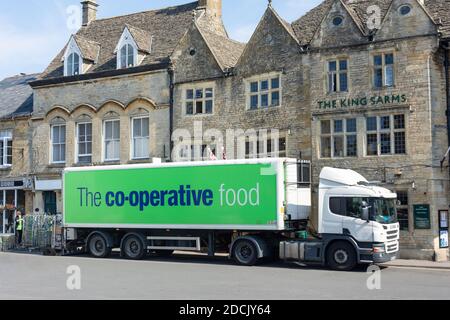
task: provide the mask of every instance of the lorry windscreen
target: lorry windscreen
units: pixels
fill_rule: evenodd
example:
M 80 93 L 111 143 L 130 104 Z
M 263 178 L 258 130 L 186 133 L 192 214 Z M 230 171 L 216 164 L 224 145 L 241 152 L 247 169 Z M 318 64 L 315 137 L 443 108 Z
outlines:
M 384 224 L 390 224 L 398 222 L 396 206 L 396 200 L 394 199 L 376 198 L 372 198 L 368 201 L 370 201 L 370 219 L 379 223 Z

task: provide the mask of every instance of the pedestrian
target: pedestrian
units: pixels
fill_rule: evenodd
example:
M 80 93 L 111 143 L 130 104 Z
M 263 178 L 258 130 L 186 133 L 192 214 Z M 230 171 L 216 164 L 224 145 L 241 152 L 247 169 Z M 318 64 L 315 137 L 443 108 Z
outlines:
M 17 211 L 16 220 L 16 233 L 17 243 L 20 247 L 22 243 L 23 228 L 24 226 L 24 221 L 21 210 L 19 210 Z

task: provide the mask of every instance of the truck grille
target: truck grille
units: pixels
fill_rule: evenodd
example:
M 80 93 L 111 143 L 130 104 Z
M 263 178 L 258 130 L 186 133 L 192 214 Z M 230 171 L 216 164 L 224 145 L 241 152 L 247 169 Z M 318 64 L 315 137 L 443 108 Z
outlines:
M 395 230 L 391 231 L 387 231 L 387 240 L 390 241 L 394 240 L 398 240 L 399 234 L 398 230 Z
M 397 252 L 399 249 L 399 244 L 397 240 L 396 242 L 392 243 L 388 243 L 386 247 L 386 251 L 389 255 L 389 253 Z

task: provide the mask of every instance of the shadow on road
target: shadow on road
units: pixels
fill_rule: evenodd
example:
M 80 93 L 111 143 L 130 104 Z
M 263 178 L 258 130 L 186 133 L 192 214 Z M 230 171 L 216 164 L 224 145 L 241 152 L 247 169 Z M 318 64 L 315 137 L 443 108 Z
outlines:
M 223 255 L 212 257 L 200 254 L 193 254 L 178 252 L 169 257 L 160 257 L 152 255 L 148 255 L 145 259 L 138 261 L 132 261 L 138 263 L 161 262 L 166 263 L 198 264 L 199 265 L 215 265 L 241 267 L 234 262 L 234 261 Z M 328 268 L 320 265 L 305 265 L 293 262 L 284 262 L 280 260 L 273 260 L 269 261 L 263 261 L 252 268 L 269 268 L 290 269 L 309 270 L 326 271 L 335 272 Z M 123 261 L 130 261 L 121 257 L 118 252 L 114 252 L 108 259 L 102 259 L 102 261 L 114 261 L 118 260 Z M 350 272 L 357 273 L 365 273 L 367 270 L 367 265 L 360 265 Z M 93 258 L 88 254 L 82 254 L 80 255 L 65 256 L 68 257 L 72 257 L 81 258 L 89 260 L 98 260 Z M 383 271 L 386 267 L 380 267 Z

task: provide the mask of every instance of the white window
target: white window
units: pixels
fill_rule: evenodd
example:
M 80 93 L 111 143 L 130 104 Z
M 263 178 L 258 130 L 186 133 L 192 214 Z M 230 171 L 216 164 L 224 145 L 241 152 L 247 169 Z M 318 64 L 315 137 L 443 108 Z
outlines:
M 400 114 L 398 115 L 392 115 L 368 117 L 366 119 L 366 145 L 367 143 L 366 152 L 367 156 L 374 156 L 398 154 L 406 154 L 406 130 L 405 115 Z
M 120 160 L 120 120 L 105 120 L 104 123 L 104 161 L 116 161 Z
M 375 88 L 392 87 L 395 85 L 394 68 L 394 54 L 390 53 L 388 54 L 378 54 L 373 56 L 373 84 Z
M 269 136 L 264 137 L 260 136 L 258 140 L 253 139 L 249 137 L 246 138 L 245 147 L 245 158 L 248 159 L 256 158 L 279 157 L 286 157 L 287 153 L 287 141 L 286 137 L 277 135 L 273 137 Z
M 137 117 L 132 119 L 132 159 L 147 159 L 150 157 L 149 144 L 149 117 Z
M 77 145 L 78 163 L 92 163 L 92 123 L 77 123 Z
M 120 62 L 119 68 L 122 69 L 132 67 L 134 67 L 136 63 L 135 59 L 136 59 L 135 51 L 136 51 L 134 47 L 130 44 L 126 44 L 121 47 L 120 52 L 119 60 Z
M 68 76 L 72 76 L 79 75 L 80 73 L 80 57 L 78 53 L 72 52 L 68 57 L 66 61 L 66 75 Z
M 4 131 L 0 131 L 0 167 L 8 167 L 12 165 L 12 131 L 8 130 Z
M 187 89 L 185 93 L 185 115 L 193 115 L 212 114 L 214 105 L 214 92 L 213 88 L 198 88 L 194 89 Z
M 52 159 L 52 163 L 65 163 L 66 159 L 66 124 L 56 124 L 52 125 L 51 129 Z
M 328 61 L 328 93 L 339 92 L 343 92 L 348 91 L 348 60 L 344 59 Z
M 251 79 L 246 81 L 247 102 L 247 109 L 251 110 L 264 109 L 272 107 L 277 107 L 281 105 L 281 80 L 279 75 L 275 75 L 273 76 L 266 76 L 260 77 L 256 79 Z
M 321 158 L 332 158 L 353 157 L 357 157 L 357 122 L 356 118 L 346 119 L 326 120 L 320 121 L 320 154 Z

